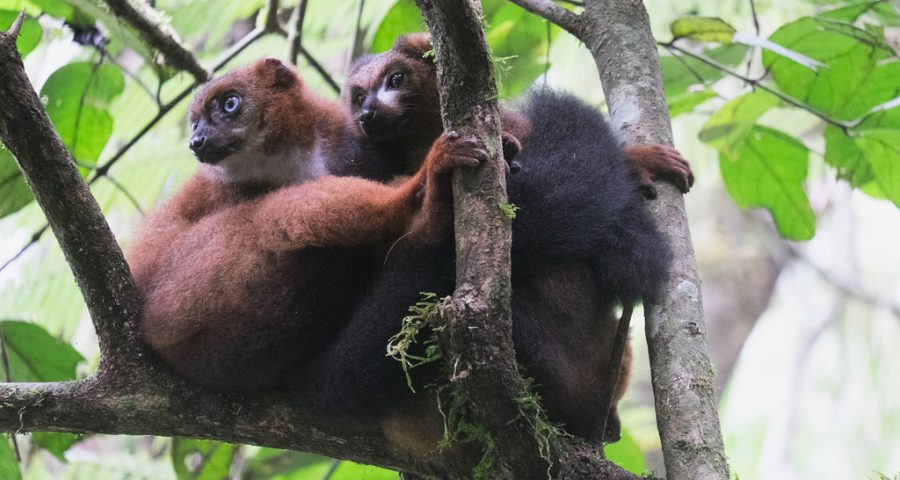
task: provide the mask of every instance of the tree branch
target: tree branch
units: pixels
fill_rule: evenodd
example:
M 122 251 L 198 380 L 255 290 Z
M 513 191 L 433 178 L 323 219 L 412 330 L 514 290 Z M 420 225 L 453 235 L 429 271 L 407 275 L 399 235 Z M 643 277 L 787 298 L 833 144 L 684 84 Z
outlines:
M 165 63 L 169 64 L 177 69 L 189 72 L 200 84 L 209 79 L 209 73 L 199 63 L 190 51 L 183 47 L 177 37 L 177 35 L 165 21 L 165 16 L 147 4 L 141 4 L 137 8 L 135 3 L 125 0 L 104 0 L 113 13 L 130 24 L 148 44 L 163 54 Z
M 577 37 L 580 30 L 580 15 L 572 12 L 556 4 L 551 0 L 508 0 L 511 2 L 534 14 L 539 16 L 559 26 Z
M 102 356 L 100 370 L 108 368 L 110 359 L 120 353 L 127 356 L 139 354 L 144 348 L 137 339 L 137 317 L 141 309 L 140 298 L 122 254 L 97 204 L 60 138 L 55 131 L 25 72 L 15 44 L 16 36 L 0 33 L 0 69 L 4 72 L 0 84 L 0 137 L 13 154 L 61 246 L 71 267 L 96 327 Z
M 728 479 L 728 470 L 720 429 L 713 386 L 713 374 L 706 343 L 699 280 L 682 197 L 673 185 L 658 184 L 659 199 L 651 205 L 651 212 L 658 225 L 671 241 L 675 260 L 666 287 L 666 297 L 657 305 L 645 305 L 646 331 L 649 347 L 657 416 L 668 479 Z M 611 125 L 631 144 L 658 143 L 671 144 L 671 134 L 655 43 L 643 4 L 631 0 L 587 0 L 579 37 L 590 49 L 597 64 L 610 112 Z

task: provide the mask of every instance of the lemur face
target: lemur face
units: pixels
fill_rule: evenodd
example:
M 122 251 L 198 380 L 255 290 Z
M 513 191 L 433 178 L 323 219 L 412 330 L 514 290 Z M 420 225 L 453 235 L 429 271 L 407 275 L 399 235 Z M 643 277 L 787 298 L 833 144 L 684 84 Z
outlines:
M 400 38 L 392 50 L 382 54 L 363 57 L 352 66 L 343 95 L 343 100 L 350 108 L 358 127 L 367 135 L 376 140 L 384 141 L 394 139 L 424 126 L 415 124 L 420 121 L 439 122 L 439 107 L 433 94 L 436 90 L 436 73 L 432 59 L 426 55 L 431 49 L 427 35 L 416 34 Z
M 317 120 L 305 114 L 302 83 L 294 70 L 277 59 L 267 58 L 250 65 L 236 69 L 206 85 L 195 97 L 192 103 L 189 116 L 192 132 L 189 147 L 200 162 L 214 165 L 232 178 L 262 181 L 285 175 L 284 168 L 293 168 L 291 155 L 308 147 L 313 141 L 314 132 L 311 125 Z M 292 163 L 283 166 L 279 163 Z

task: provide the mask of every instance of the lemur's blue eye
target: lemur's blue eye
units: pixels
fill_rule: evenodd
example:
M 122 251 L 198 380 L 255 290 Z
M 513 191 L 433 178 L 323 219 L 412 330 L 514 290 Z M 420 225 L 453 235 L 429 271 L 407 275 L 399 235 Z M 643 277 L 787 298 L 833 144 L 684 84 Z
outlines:
M 361 93 L 357 93 L 354 97 L 354 102 L 357 106 L 362 105 L 363 101 L 364 101 L 366 96 L 365 94 L 360 92 Z
M 225 113 L 234 113 L 239 108 L 241 100 L 239 96 L 235 95 L 228 95 L 225 99 L 222 105 L 222 108 Z

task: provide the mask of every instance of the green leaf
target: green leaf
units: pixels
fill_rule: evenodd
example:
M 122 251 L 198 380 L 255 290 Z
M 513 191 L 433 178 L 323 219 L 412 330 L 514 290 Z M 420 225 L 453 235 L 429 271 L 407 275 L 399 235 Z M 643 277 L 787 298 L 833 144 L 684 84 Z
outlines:
M 896 205 L 900 208 L 900 130 L 868 130 L 863 132 L 854 140 L 856 144 L 865 155 L 869 162 L 873 176 L 882 193 Z
M 605 456 L 610 460 L 626 470 L 635 474 L 640 475 L 647 471 L 646 462 L 643 453 L 631 435 L 623 429 L 621 439 L 617 442 L 605 445 L 604 450 Z
M 723 153 L 733 155 L 733 151 L 743 145 L 746 137 L 751 131 L 759 117 L 780 103 L 778 98 L 762 90 L 757 90 L 734 99 L 726 104 L 710 117 L 699 134 L 701 140 Z
M 866 114 L 874 107 L 900 96 L 900 62 L 890 59 L 893 53 L 882 38 L 848 24 L 830 20 L 807 17 L 783 26 L 770 37 L 771 41 L 819 62 L 825 66 L 814 70 L 769 50 L 764 51 L 762 57 L 764 67 L 770 71 L 778 86 L 783 92 L 810 105 L 814 108 L 837 119 L 854 120 Z
M 124 90 L 124 76 L 118 68 L 109 64 L 94 64 L 86 62 L 77 62 L 68 64 L 55 71 L 48 79 L 41 90 L 41 96 L 47 99 L 46 110 L 64 143 L 75 158 L 83 163 L 93 163 L 98 159 L 112 132 L 112 117 L 107 110 L 110 102 Z
M 4 217 L 19 210 L 30 202 L 33 198 L 32 194 L 23 177 L 11 153 L 0 145 L 0 218 Z
M 865 154 L 854 141 L 854 139 L 848 136 L 839 128 L 832 125 L 827 125 L 824 132 L 824 138 L 826 143 L 825 156 L 825 161 L 836 169 L 838 178 L 848 181 L 852 187 L 858 187 L 873 180 L 872 172 Z
M 697 106 L 712 98 L 716 97 L 716 93 L 708 89 L 695 92 L 687 92 L 675 95 L 667 98 L 670 116 L 674 117 L 678 115 L 692 111 Z
M 727 152 L 720 150 L 720 169 L 727 189 L 736 203 L 743 208 L 758 206 L 769 210 L 781 235 L 792 240 L 808 240 L 815 234 L 815 217 L 802 186 L 807 174 L 808 150 L 801 142 L 779 131 L 761 126 L 753 126 L 740 143 Z
M 0 478 L 7 480 L 21 480 L 22 477 L 19 465 L 9 439 L 4 436 L 0 440 Z
M 228 478 L 232 462 L 237 449 L 237 445 L 206 440 L 178 438 L 173 438 L 171 457 L 176 475 L 179 480 L 216 480 Z
M 687 38 L 703 42 L 712 42 L 727 43 L 731 42 L 733 34 L 737 31 L 732 26 L 720 18 L 708 17 L 686 17 L 675 20 L 671 23 L 670 28 L 674 39 Z
M 64 455 L 66 451 L 76 443 L 86 437 L 68 433 L 44 432 L 35 432 L 31 434 L 31 440 L 33 445 L 37 445 L 53 454 L 56 458 L 63 462 L 67 461 Z
M 391 49 L 396 39 L 401 35 L 423 31 L 427 30 L 423 19 L 418 8 L 412 0 L 398 0 L 383 18 L 376 31 L 370 50 L 374 53 L 380 53 Z
M 24 21 L 16 41 L 17 48 L 22 58 L 35 49 L 41 40 L 42 34 L 42 28 L 36 19 L 28 17 Z M 7 31 L 12 24 L 19 13 L 18 11 L 0 10 L 0 31 Z
M 85 359 L 68 343 L 57 339 L 48 334 L 44 329 L 34 324 L 20 321 L 6 320 L 0 322 L 0 335 L 2 335 L 9 364 L 10 378 L 5 380 L 19 382 L 46 382 L 71 380 L 76 378 L 76 365 Z

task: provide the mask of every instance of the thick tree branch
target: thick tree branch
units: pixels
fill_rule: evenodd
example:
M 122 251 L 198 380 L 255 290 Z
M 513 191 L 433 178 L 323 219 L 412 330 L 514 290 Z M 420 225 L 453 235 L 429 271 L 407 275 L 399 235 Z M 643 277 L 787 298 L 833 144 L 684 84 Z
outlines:
M 445 306 L 447 325 L 443 343 L 445 357 L 454 370 L 452 381 L 458 382 L 476 421 L 488 429 L 496 446 L 497 468 L 507 469 L 515 479 L 544 478 L 550 465 L 542 456 L 534 429 L 516 399 L 527 397 L 528 391 L 517 369 L 512 339 L 512 325 L 510 311 L 510 255 L 511 233 L 509 220 L 505 220 L 498 205 L 506 202 L 504 171 L 500 164 L 500 133 L 496 86 L 484 36 L 480 6 L 473 1 L 443 0 L 416 0 L 431 31 L 434 46 L 444 129 L 480 137 L 490 155 L 490 162 L 473 172 L 457 172 L 454 176 L 457 258 L 457 290 Z
M 177 69 L 189 72 L 200 84 L 209 79 L 209 72 L 201 66 L 192 53 L 183 46 L 177 38 L 176 32 L 166 23 L 164 15 L 144 2 L 139 4 L 126 0 L 105 0 L 113 13 L 127 22 L 132 26 L 149 45 L 163 54 L 165 63 Z
M 556 4 L 551 0 L 508 0 L 511 2 L 534 14 L 539 16 L 561 27 L 574 35 L 578 36 L 580 29 L 580 15 L 574 13 Z
M 134 355 L 143 350 L 137 338 L 137 322 L 141 307 L 140 298 L 122 254 L 99 208 L 62 141 L 56 133 L 39 99 L 26 75 L 15 45 L 16 36 L 0 33 L 0 69 L 5 73 L 0 80 L 0 137 L 13 154 L 57 238 L 70 265 L 96 327 L 102 355 L 100 370 L 105 370 L 112 356 Z
M 668 479 L 728 479 L 728 470 L 720 429 L 713 386 L 713 374 L 706 343 L 699 280 L 682 197 L 673 185 L 657 185 L 660 199 L 652 203 L 651 211 L 659 226 L 671 241 L 675 260 L 667 282 L 666 297 L 657 305 L 646 305 L 646 333 L 650 350 L 652 377 L 658 422 Z M 626 142 L 633 144 L 656 143 L 671 144 L 671 134 L 655 43 L 650 30 L 646 11 L 641 3 L 633 0 L 586 0 L 579 37 L 590 49 L 598 66 L 614 129 L 618 130 Z

